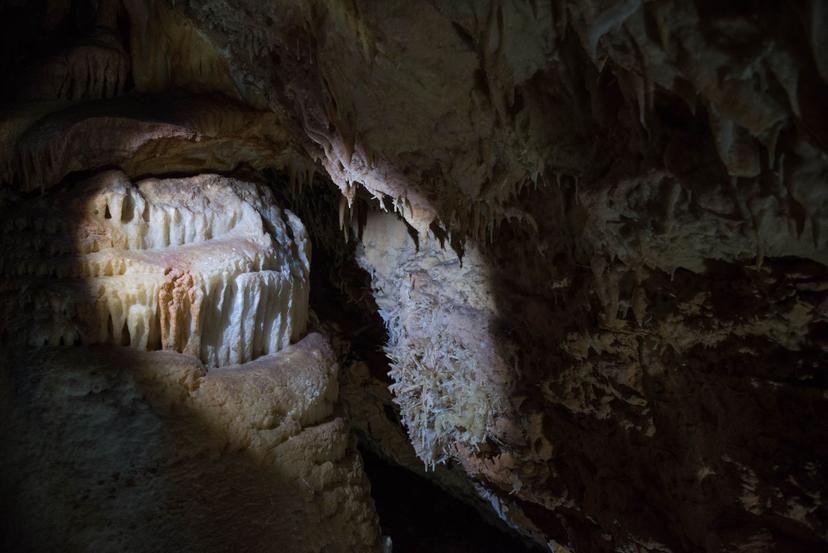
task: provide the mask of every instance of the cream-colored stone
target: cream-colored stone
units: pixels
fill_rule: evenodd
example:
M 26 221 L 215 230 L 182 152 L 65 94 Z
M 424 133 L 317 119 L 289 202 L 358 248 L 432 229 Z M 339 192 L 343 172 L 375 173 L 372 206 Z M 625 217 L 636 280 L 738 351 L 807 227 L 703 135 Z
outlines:
M 0 458 L 0 486 L 4 516 L 5 544 L 29 551 L 80 549 L 107 552 L 222 552 L 230 550 L 303 552 L 378 552 L 379 531 L 366 477 L 344 420 L 335 413 L 338 366 L 324 337 L 312 334 L 284 350 L 248 363 L 207 372 L 196 358 L 172 352 L 145 352 L 109 346 L 23 350 L 5 358 L 0 383 L 3 454 Z
M 21 296 L 7 299 L 7 311 L 27 320 L 25 341 L 34 346 L 111 343 L 145 350 L 162 349 L 184 352 L 201 358 L 209 366 L 235 365 L 281 349 L 302 336 L 307 322 L 310 243 L 298 218 L 276 207 L 266 188 L 210 174 L 183 179 L 146 179 L 133 185 L 122 173 L 110 170 L 63 192 L 47 196 L 34 203 L 8 204 L 3 240 L 6 253 L 3 272 L 12 279 L 6 284 L 19 290 Z

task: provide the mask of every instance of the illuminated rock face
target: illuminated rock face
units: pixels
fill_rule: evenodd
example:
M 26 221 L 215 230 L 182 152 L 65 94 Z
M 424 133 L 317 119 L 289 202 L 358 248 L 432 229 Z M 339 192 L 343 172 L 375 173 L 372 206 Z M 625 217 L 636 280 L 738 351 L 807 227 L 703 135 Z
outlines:
M 11 203 L 5 210 L 3 274 L 20 294 L 6 301 L 7 316 L 18 312 L 25 321 L 21 338 L 30 345 L 117 344 L 144 350 L 172 350 L 197 356 L 208 366 L 236 365 L 282 349 L 302 335 L 307 321 L 309 246 L 302 223 L 292 214 L 276 207 L 264 187 L 208 174 L 184 179 L 148 179 L 132 184 L 121 172 L 105 172 L 76 186 L 32 203 Z
M 0 377 L 3 454 L 0 458 L 0 547 L 3 551 L 192 552 L 377 552 L 380 534 L 368 483 L 346 421 L 336 411 L 339 366 L 326 338 L 314 332 L 274 355 L 265 355 L 252 362 L 206 371 L 198 359 L 173 352 L 145 352 L 119 347 L 21 349 L 6 355 Z

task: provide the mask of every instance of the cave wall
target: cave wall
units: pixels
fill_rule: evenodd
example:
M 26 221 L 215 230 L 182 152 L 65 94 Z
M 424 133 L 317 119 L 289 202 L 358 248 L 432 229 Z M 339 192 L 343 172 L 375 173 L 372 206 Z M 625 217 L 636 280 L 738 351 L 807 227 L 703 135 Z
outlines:
M 338 396 L 339 365 L 326 336 L 307 331 L 311 244 L 301 220 L 281 208 L 257 171 L 278 168 L 296 153 L 277 114 L 246 104 L 229 90 L 195 83 L 213 63 L 225 68 L 208 48 L 187 68 L 173 67 L 164 79 L 156 66 L 168 64 L 167 52 L 141 43 L 155 36 L 141 30 L 141 6 L 110 2 L 15 2 L 2 5 L 4 83 L 0 124 L 0 245 L 0 417 L 0 548 L 4 551 L 225 551 L 234 548 L 256 551 L 380 551 L 380 528 L 362 461 Z M 148 23 L 179 46 L 201 37 L 193 25 L 159 5 Z
M 309 207 L 319 179 L 330 179 L 342 194 L 338 208 L 324 210 L 310 235 L 348 252 L 369 275 L 376 307 L 387 327 L 392 395 L 377 405 L 396 404 L 411 446 L 375 437 L 397 459 L 411 464 L 411 450 L 426 467 L 444 463 L 467 477 L 465 490 L 538 543 L 559 543 L 578 551 L 811 551 L 825 546 L 825 446 L 826 219 L 828 215 L 826 11 L 822 2 L 602 1 L 375 1 L 131 0 L 99 3 L 85 16 L 75 2 L 44 2 L 17 10 L 4 68 L 21 86 L 9 87 L 0 140 L 2 180 L 22 191 L 45 189 L 76 173 L 116 164 L 131 178 L 160 173 L 273 169 L 286 176 L 280 183 Z M 69 26 L 79 38 L 69 47 L 52 38 Z M 40 33 L 43 45 L 28 52 L 28 31 Z M 45 100 L 22 107 L 20 98 Z

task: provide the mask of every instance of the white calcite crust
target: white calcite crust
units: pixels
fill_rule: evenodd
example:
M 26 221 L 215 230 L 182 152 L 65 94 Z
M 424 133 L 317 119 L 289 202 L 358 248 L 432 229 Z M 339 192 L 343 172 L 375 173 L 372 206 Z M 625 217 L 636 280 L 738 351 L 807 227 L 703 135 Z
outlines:
M 33 346 L 111 343 L 146 350 L 173 350 L 197 356 L 208 366 L 235 365 L 280 350 L 303 335 L 307 323 L 310 244 L 298 217 L 277 207 L 266 187 L 209 174 L 179 179 L 148 179 L 132 184 L 123 173 L 109 170 L 64 191 L 30 202 L 14 202 L 5 206 L 3 274 L 9 288 L 18 292 L 8 295 L 5 309 L 32 323 L 19 326 L 25 330 L 18 337 Z

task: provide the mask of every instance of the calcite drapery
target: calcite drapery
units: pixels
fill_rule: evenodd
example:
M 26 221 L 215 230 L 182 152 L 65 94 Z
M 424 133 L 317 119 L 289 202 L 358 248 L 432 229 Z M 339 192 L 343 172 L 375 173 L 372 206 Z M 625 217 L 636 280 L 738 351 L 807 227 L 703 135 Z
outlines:
M 110 170 L 65 191 L 32 202 L 8 204 L 4 238 L 3 274 L 11 278 L 5 286 L 14 292 L 6 301 L 7 316 L 27 320 L 18 337 L 35 346 L 110 343 L 146 350 L 161 349 L 179 351 L 200 357 L 209 367 L 241 363 L 281 349 L 303 334 L 307 319 L 309 247 L 302 224 L 293 214 L 277 208 L 265 187 L 208 174 L 184 179 L 146 179 L 132 185 L 123 173 Z

